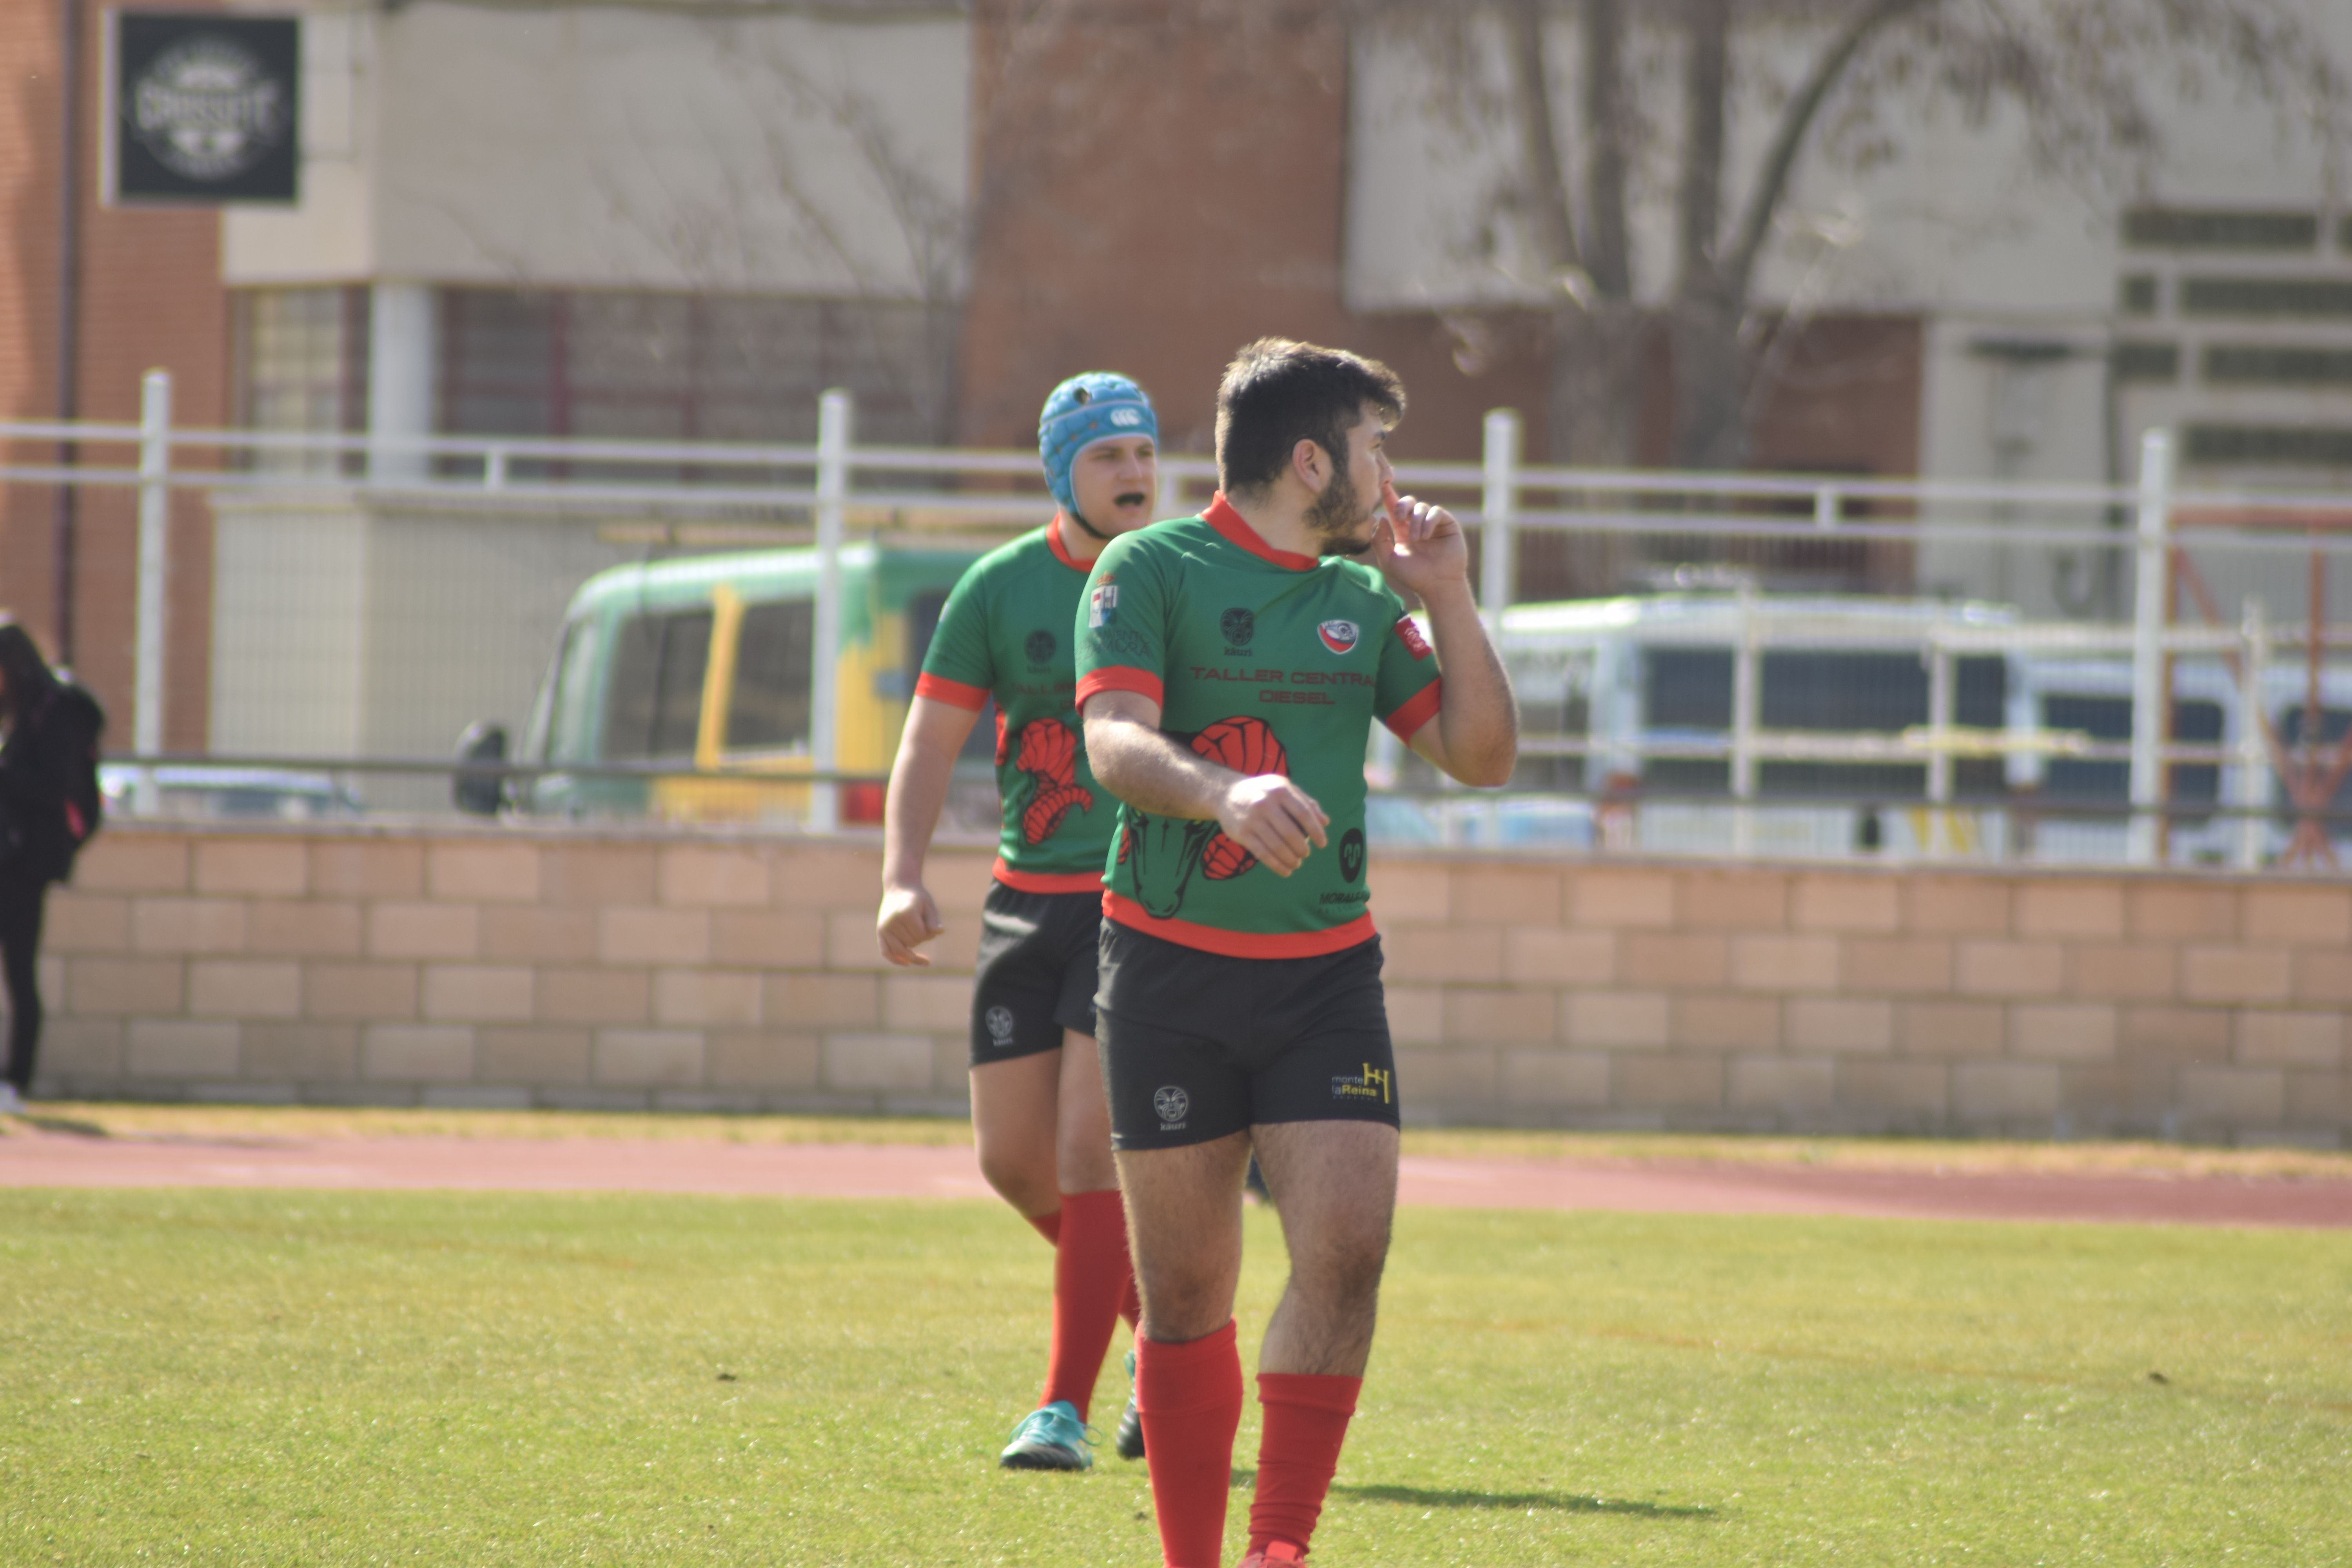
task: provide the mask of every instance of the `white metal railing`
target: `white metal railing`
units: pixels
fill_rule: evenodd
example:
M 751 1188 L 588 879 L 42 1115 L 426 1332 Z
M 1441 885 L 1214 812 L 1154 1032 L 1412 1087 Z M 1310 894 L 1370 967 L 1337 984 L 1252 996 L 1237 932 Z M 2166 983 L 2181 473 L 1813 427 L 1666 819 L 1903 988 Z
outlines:
M 0 446 L 70 442 L 85 456 L 121 447 L 130 463 L 0 464 L 0 483 L 131 488 L 139 496 L 134 739 L 142 757 L 162 753 L 169 497 L 176 489 L 253 497 L 333 495 L 603 514 L 805 514 L 829 563 L 852 513 L 921 513 L 991 525 L 1034 519 L 1045 499 L 1033 454 L 856 445 L 847 395 L 826 393 L 814 445 L 278 432 L 174 426 L 168 373 L 144 377 L 140 422 L 0 422 Z M 2131 653 L 2135 713 L 2162 710 L 2166 659 L 2184 652 L 2242 652 L 2253 671 L 2280 646 L 2310 645 L 2313 634 L 2284 624 L 2205 629 L 2167 624 L 2168 565 L 2184 512 L 2233 516 L 2232 549 L 2335 556 L 2352 551 L 2352 527 L 2322 531 L 2310 518 L 2352 510 L 2352 495 L 2179 490 L 2168 432 L 2147 434 L 2134 484 L 2113 486 L 1585 469 L 1526 464 L 1518 416 L 1499 409 L 1486 416 L 1482 461 L 1399 464 L 1400 483 L 1444 500 L 1482 539 L 1481 594 L 1491 614 L 1516 599 L 1514 537 L 1523 531 L 2052 546 L 2133 552 L 2135 615 L 2129 627 L 1947 629 L 1931 638 L 1931 732 L 1950 730 L 1951 658 L 1969 647 L 2019 647 L 2022 640 Z M 2166 767 L 2196 749 L 2167 746 L 2159 725 L 2137 722 L 2128 750 L 2133 861 L 2154 862 Z M 1752 799 L 1756 762 L 1768 755 L 1814 755 L 1793 738 L 1771 741 L 1758 725 L 1754 658 L 1741 658 L 1729 748 L 1736 795 Z M 820 773 L 833 763 L 830 614 L 830 594 L 820 595 L 813 751 Z M 1172 454 L 1161 458 L 1161 509 L 1184 511 L 1214 483 L 1213 463 Z M 1932 798 L 1948 797 L 1951 753 L 1930 745 Z M 919 479 L 979 481 L 981 489 L 910 487 Z M 1849 517 L 1858 502 L 1909 516 Z

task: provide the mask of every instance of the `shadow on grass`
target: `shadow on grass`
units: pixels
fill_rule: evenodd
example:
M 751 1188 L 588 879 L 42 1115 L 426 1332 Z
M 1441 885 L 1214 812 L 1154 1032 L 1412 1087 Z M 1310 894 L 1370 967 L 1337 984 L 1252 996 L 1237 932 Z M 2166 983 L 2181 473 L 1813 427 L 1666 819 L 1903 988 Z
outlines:
M 1574 1512 L 1599 1513 L 1664 1519 L 1713 1519 L 1717 1512 L 1712 1507 L 1652 1503 L 1633 1500 L 1549 1491 L 1507 1492 L 1426 1489 L 1388 1485 L 1337 1485 L 1331 1488 L 1332 1493 L 1357 1500 L 1396 1503 L 1428 1508 L 1503 1509 L 1518 1510 L 1546 1509 Z
M 47 1132 L 98 1139 L 107 1139 L 112 1137 L 109 1130 L 100 1123 L 51 1114 L 22 1112 L 19 1118 L 27 1124 Z

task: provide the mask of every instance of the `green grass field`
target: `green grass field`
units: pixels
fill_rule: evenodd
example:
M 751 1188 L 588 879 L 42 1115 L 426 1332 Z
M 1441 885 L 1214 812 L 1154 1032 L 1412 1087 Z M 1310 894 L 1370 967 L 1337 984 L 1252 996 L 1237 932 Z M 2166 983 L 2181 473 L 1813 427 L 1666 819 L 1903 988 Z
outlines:
M 992 1454 L 1042 1377 L 1048 1253 L 1009 1213 L 985 1203 L 851 1203 L 611 1195 L 0 1191 L 0 1563 L 1157 1563 L 1143 1470 L 1110 1457 L 1080 1478 L 1001 1473 Z M 1372 1374 L 1315 1555 L 1322 1564 L 2327 1563 L 2352 1557 L 2352 1234 L 1411 1211 L 1402 1215 Z M 1280 1276 L 1273 1220 L 1254 1212 L 1242 1319 L 1252 1347 Z M 1114 1361 L 1096 1415 L 1107 1426 L 1124 1388 Z M 1234 1552 L 1247 1504 L 1245 1473 L 1234 1490 Z M 1253 1463 L 1254 1406 L 1236 1464 Z

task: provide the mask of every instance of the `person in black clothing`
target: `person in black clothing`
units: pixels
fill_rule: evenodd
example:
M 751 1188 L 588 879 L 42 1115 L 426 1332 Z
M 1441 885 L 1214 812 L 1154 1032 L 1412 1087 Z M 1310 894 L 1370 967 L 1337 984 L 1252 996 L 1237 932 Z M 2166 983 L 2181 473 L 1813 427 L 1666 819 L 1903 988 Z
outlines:
M 94 801 L 78 800 L 77 782 L 88 778 L 105 719 L 94 699 L 54 672 L 30 635 L 15 620 L 0 616 L 0 722 L 5 723 L 5 743 L 0 743 L 0 963 L 9 1006 L 8 1052 L 5 1082 L 0 1082 L 0 1111 L 16 1110 L 31 1085 L 43 1011 L 37 987 L 37 962 L 47 887 L 68 877 L 76 851 L 96 826 Z

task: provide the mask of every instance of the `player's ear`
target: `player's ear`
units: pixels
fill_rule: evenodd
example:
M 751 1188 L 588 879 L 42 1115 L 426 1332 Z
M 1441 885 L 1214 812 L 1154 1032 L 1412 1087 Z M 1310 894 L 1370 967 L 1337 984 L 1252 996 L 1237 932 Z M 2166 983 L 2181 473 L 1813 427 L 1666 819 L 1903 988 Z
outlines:
M 1293 445 L 1293 472 L 1310 491 L 1319 495 L 1329 477 L 1331 471 L 1328 457 L 1319 444 L 1309 438 L 1301 437 Z

